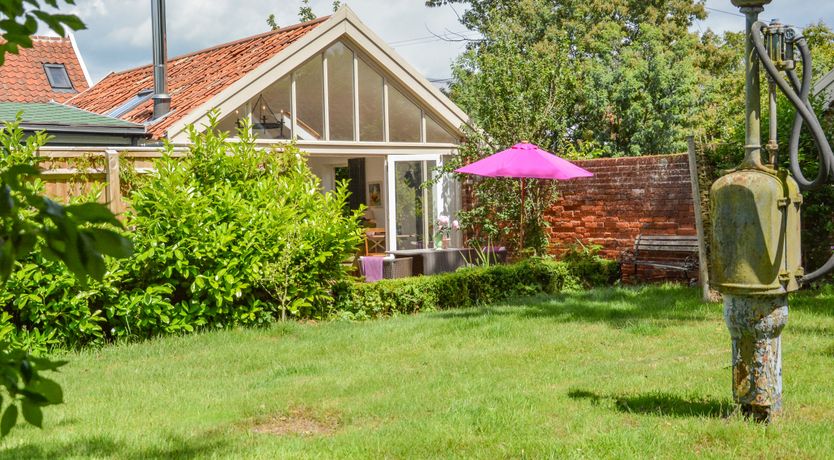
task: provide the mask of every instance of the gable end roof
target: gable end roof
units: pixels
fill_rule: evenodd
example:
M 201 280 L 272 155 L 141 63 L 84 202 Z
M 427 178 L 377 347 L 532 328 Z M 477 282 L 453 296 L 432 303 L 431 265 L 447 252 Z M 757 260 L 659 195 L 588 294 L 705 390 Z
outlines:
M 224 89 L 326 21 L 328 16 L 315 20 L 245 38 L 169 59 L 167 65 L 168 89 L 171 96 L 171 112 L 163 118 L 146 126 L 150 135 L 158 139 L 165 137 L 168 128 Z M 108 75 L 93 87 L 71 99 L 68 103 L 83 109 L 99 113 L 109 113 L 134 98 L 141 91 L 153 88 L 152 64 L 136 68 Z M 125 113 L 119 118 L 136 123 L 149 123 L 153 110 L 153 100 L 147 100 Z
M 79 92 L 87 90 L 90 84 L 85 67 L 71 35 L 65 38 L 42 36 L 32 36 L 33 48 L 19 48 L 19 54 L 6 53 L 5 62 L 0 68 L 0 102 L 36 102 L 45 103 L 51 101 L 65 102 Z M 44 69 L 44 64 L 64 64 L 74 90 L 57 91 L 53 89 L 49 82 Z

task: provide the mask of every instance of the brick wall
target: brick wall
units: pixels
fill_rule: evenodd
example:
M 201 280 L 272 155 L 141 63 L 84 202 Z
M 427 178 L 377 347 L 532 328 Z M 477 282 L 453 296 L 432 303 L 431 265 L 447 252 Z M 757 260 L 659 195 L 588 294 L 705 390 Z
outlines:
M 616 259 L 623 250 L 632 248 L 637 234 L 696 235 L 694 212 L 687 155 L 674 155 L 614 158 L 579 161 L 575 163 L 594 173 L 594 177 L 559 182 L 560 199 L 545 216 L 551 225 L 551 250 L 557 255 L 578 240 L 585 244 L 597 244 L 603 246 L 603 256 Z M 637 273 L 638 280 L 682 279 L 681 272 L 668 272 L 641 266 Z M 631 265 L 623 269 L 625 282 L 634 281 Z M 682 255 L 667 254 L 674 259 Z

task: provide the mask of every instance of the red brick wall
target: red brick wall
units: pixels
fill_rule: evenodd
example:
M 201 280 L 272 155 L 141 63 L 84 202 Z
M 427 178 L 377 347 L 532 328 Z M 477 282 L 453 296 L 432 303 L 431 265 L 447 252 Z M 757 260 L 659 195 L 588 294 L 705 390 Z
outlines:
M 603 246 L 602 255 L 616 260 L 623 250 L 632 248 L 637 234 L 696 235 L 694 212 L 687 155 L 674 155 L 612 158 L 578 161 L 574 163 L 594 173 L 594 177 L 559 182 L 560 199 L 545 216 L 551 226 L 551 251 L 557 255 L 578 240 L 585 244 L 595 244 Z M 681 279 L 681 272 L 666 272 L 641 266 L 637 277 L 642 280 Z M 625 266 L 623 270 L 625 281 L 632 281 L 632 266 Z M 671 257 L 680 259 L 681 255 L 670 254 Z M 661 254 L 651 254 L 653 259 Z

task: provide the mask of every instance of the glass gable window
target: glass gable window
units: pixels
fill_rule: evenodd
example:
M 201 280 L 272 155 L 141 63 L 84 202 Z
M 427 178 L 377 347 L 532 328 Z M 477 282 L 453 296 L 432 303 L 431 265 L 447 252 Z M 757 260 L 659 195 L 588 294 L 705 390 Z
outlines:
M 291 79 L 289 74 L 274 83 L 251 101 L 252 115 L 252 127 L 254 135 L 261 139 L 292 139 L 291 98 Z
M 324 105 L 323 84 L 324 86 L 322 56 L 318 55 L 303 65 L 295 72 L 296 86 L 296 103 L 298 108 L 296 121 L 297 133 L 297 138 L 303 140 L 323 140 L 324 124 L 323 119 Z
M 242 125 L 245 115 L 242 109 L 236 109 L 231 113 L 222 118 L 218 123 L 215 130 L 218 132 L 225 132 L 228 137 L 238 137 L 238 128 Z
M 426 123 L 426 142 L 431 143 L 445 143 L 456 144 L 458 140 L 430 116 L 426 115 L 425 119 Z
M 354 91 L 353 52 L 341 42 L 337 42 L 325 52 L 327 67 L 328 111 L 330 140 L 354 141 Z
M 379 142 L 384 141 L 384 79 L 367 64 L 359 58 L 358 63 L 359 123 L 360 141 L 374 141 Z
M 389 140 L 392 142 L 420 142 L 422 117 L 421 109 L 404 96 L 399 90 L 389 85 L 388 97 L 389 107 L 388 111 L 390 127 L 389 130 Z
M 441 122 L 429 115 L 426 109 L 408 97 L 400 85 L 387 77 L 348 43 L 337 41 L 302 65 L 270 85 L 232 113 L 224 113 L 217 127 L 219 131 L 228 131 L 233 138 L 243 119 L 251 119 L 253 133 L 258 139 L 277 140 L 326 141 L 416 143 L 420 142 L 450 144 L 457 144 L 459 140 L 452 126 Z M 141 93 L 128 103 L 147 100 L 151 91 Z

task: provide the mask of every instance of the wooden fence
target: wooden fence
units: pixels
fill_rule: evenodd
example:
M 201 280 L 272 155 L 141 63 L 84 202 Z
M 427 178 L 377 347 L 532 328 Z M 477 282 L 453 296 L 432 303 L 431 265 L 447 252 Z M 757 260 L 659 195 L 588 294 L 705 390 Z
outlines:
M 61 202 L 66 202 L 73 197 L 96 193 L 100 202 L 106 203 L 115 214 L 121 214 L 125 209 L 123 196 L 130 190 L 129 178 L 136 174 L 145 174 L 153 171 L 154 161 L 163 156 L 162 149 L 158 147 L 136 147 L 122 148 L 98 147 L 57 147 L 47 146 L 39 149 L 38 154 L 41 159 L 42 179 L 45 183 L 45 194 Z M 184 149 L 175 149 L 173 157 L 184 156 Z

